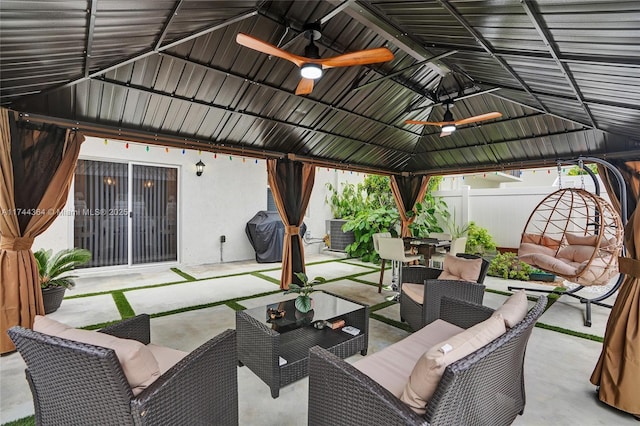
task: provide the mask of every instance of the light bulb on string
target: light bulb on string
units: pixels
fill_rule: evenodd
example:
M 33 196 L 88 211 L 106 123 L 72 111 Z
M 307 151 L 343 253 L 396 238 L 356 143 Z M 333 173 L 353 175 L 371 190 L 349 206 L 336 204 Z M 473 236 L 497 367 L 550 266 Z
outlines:
M 182 152 L 183 156 L 186 152 L 186 151 L 183 147 Z
M 165 149 L 166 154 L 167 153 L 169 153 L 169 149 L 167 146 Z
M 146 150 L 148 153 L 150 149 L 149 146 L 146 146 Z
M 107 145 L 108 143 L 108 141 L 105 137 L 104 141 L 104 145 Z
M 126 149 L 129 149 L 129 143 L 126 143 L 125 146 Z

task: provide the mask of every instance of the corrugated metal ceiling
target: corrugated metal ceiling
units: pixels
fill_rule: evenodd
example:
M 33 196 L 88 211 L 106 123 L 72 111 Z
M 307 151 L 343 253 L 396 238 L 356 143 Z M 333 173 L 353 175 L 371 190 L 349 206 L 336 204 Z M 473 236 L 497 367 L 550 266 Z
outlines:
M 443 0 L 419 1 L 242 1 L 4 0 L 0 4 L 0 99 L 2 104 L 31 117 L 79 127 L 87 133 L 176 146 L 238 152 L 256 156 L 293 155 L 338 167 L 394 173 L 449 173 L 470 170 L 496 170 L 551 164 L 558 159 L 580 156 L 638 157 L 640 124 L 640 1 L 548 0 L 500 1 Z M 297 67 L 285 60 L 259 53 L 235 43 L 237 32 L 246 33 L 300 55 L 309 41 L 300 35 L 305 23 L 322 21 L 322 37 L 318 42 L 321 58 L 386 45 L 396 57 L 389 63 L 326 70 L 310 95 L 296 96 L 294 92 L 300 78 Z M 443 101 L 454 101 L 453 117 L 458 119 L 498 110 L 503 117 L 462 127 L 449 136 L 440 137 L 440 128 L 403 124 L 406 119 L 441 121 L 444 112 Z M 424 61 L 442 55 L 431 64 Z

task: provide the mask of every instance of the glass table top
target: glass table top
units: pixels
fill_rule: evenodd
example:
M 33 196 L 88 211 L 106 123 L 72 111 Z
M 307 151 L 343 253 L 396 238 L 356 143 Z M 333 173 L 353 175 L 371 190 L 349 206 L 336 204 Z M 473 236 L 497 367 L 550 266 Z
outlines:
M 244 312 L 260 322 L 281 333 L 293 330 L 320 320 L 329 320 L 363 308 L 364 306 L 321 291 L 316 291 L 310 294 L 312 301 L 312 311 L 305 314 L 296 310 L 294 303 L 297 296 L 296 294 L 288 294 L 289 298 L 280 302 L 245 310 Z M 269 319 L 268 309 L 284 311 L 283 317 L 275 319 Z

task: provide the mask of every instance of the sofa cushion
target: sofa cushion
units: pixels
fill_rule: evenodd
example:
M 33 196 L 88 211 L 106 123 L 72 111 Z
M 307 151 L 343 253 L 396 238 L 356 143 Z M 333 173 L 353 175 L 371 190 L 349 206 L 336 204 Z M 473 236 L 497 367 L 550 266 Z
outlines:
M 370 377 L 398 398 L 400 397 L 407 382 L 414 366 L 420 357 L 434 345 L 438 342 L 445 340 L 463 331 L 463 329 L 440 319 L 438 319 L 401 340 L 381 350 L 368 355 L 352 365 Z
M 114 350 L 135 396 L 160 376 L 160 368 L 158 363 L 150 349 L 140 342 L 130 339 L 123 339 L 107 334 L 95 331 L 76 329 L 46 317 L 39 315 L 35 317 L 33 329 L 38 332 L 66 339 L 98 346 L 109 348 Z
M 506 327 L 511 328 L 523 320 L 528 311 L 528 303 L 525 291 L 523 290 L 519 290 L 509 297 L 499 308 L 495 310 L 492 316 L 501 315 L 505 322 Z
M 486 320 L 458 334 L 435 345 L 419 358 L 412 371 L 400 398 L 404 402 L 412 409 L 419 414 L 425 414 L 427 404 L 433 395 L 447 366 L 479 349 L 506 332 L 504 320 L 500 314 Z
M 482 265 L 482 258 L 472 259 L 467 259 L 448 254 L 445 257 L 443 264 L 443 271 L 437 278 L 441 280 L 456 280 L 474 282 L 478 281 Z
M 402 291 L 410 298 L 417 303 L 421 305 L 423 304 L 424 296 L 424 284 L 404 283 L 402 285 Z

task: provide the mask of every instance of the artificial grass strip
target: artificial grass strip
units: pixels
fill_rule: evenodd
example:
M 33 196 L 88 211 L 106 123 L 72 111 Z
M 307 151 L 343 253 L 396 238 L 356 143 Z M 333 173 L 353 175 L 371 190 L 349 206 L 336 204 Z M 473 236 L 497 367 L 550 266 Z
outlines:
M 598 336 L 591 334 L 576 331 L 567 329 L 560 327 L 538 322 L 537 322 L 535 326 L 541 328 L 580 338 L 581 338 L 598 342 L 603 343 L 604 339 L 603 337 Z
M 409 325 L 389 318 L 378 314 L 372 313 L 370 313 L 369 318 L 374 319 L 392 326 L 403 330 L 411 333 L 413 331 Z
M 236 311 L 241 311 L 246 309 L 247 308 L 233 300 L 226 303 L 227 306 Z
M 369 307 L 370 312 L 374 312 L 378 310 L 383 309 L 389 306 L 391 306 L 397 303 L 398 302 L 390 301 L 386 301 Z
M 34 426 L 35 424 L 35 418 L 32 414 L 32 416 L 25 417 L 20 419 L 8 422 L 3 424 L 2 426 Z
M 171 267 L 170 270 L 184 278 L 188 281 L 195 281 L 198 279 L 194 277 L 176 267 Z
M 129 303 L 126 297 L 122 291 L 113 291 L 112 294 L 113 299 L 119 312 L 123 319 L 129 318 L 135 316 L 135 312 Z
M 280 280 L 269 276 L 264 274 L 260 272 L 253 272 L 249 274 L 251 275 L 261 279 L 268 281 L 279 286 L 280 284 Z

